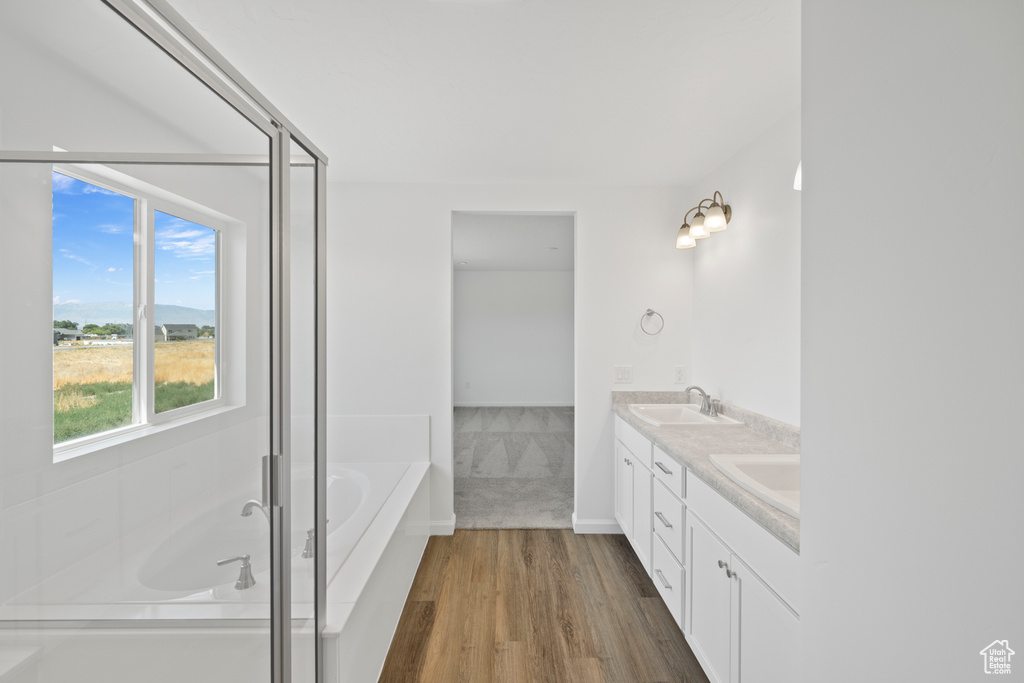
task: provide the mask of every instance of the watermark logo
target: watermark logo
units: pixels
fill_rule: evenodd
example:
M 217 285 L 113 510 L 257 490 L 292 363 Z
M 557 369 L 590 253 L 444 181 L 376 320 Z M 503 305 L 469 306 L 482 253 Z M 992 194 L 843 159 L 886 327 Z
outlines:
M 1015 653 L 1009 646 L 1007 640 L 995 640 L 980 652 L 983 658 L 985 674 L 1011 674 L 1011 658 Z

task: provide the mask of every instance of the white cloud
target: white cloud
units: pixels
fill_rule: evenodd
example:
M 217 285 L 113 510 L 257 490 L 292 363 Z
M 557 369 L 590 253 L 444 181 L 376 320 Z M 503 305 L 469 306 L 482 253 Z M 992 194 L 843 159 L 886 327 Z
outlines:
M 189 230 L 181 230 L 167 229 L 159 232 L 157 236 L 159 238 L 170 240 L 188 239 L 200 237 L 204 237 L 210 235 L 210 230 L 204 230 L 193 229 Z
M 114 272 L 118 269 L 114 267 L 109 267 L 107 270 L 107 272 Z
M 111 191 L 101 187 L 89 184 L 86 184 L 83 190 L 83 194 L 90 194 L 97 193 L 116 196 L 124 196 L 118 193 Z
M 66 249 L 61 248 L 59 251 L 63 257 L 82 263 L 89 266 L 94 266 L 91 262 L 84 258 L 73 253 Z
M 75 180 L 68 176 L 53 171 L 52 176 L 52 182 L 53 192 L 61 194 L 72 194 L 74 193 L 73 189 L 75 184 Z
M 60 297 L 59 295 L 53 297 L 53 304 L 56 305 L 60 303 Z
M 96 226 L 97 229 L 107 234 L 120 234 L 132 232 L 134 228 L 130 225 L 122 225 L 107 223 Z
M 70 299 L 63 303 L 74 304 L 82 303 L 82 301 L 77 299 Z
M 54 171 L 52 174 L 52 184 L 53 192 L 60 194 L 69 194 L 73 195 L 82 194 L 92 194 L 96 193 L 115 196 L 126 196 L 121 194 L 71 177 Z
M 188 230 L 182 231 L 166 230 L 156 234 L 156 246 L 158 250 L 171 252 L 177 258 L 189 260 L 208 260 L 216 254 L 216 234 L 211 230 Z

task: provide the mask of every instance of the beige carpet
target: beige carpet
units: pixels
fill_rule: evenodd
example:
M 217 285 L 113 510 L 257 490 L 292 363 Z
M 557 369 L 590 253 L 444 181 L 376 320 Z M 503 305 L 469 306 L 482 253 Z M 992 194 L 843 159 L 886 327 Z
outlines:
M 456 527 L 474 529 L 514 528 L 571 528 L 574 473 L 573 448 L 574 409 L 570 407 L 543 408 L 529 407 L 504 407 L 500 408 L 454 408 L 455 493 Z

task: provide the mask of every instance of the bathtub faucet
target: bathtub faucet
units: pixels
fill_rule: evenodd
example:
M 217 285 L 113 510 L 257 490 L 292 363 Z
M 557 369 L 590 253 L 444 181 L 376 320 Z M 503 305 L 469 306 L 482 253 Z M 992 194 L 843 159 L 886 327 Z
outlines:
M 251 499 L 245 503 L 242 509 L 241 516 L 246 517 L 251 516 L 253 508 L 258 508 L 266 518 L 269 525 L 270 519 L 269 511 L 259 500 Z
M 239 576 L 235 584 L 235 590 L 244 590 L 252 587 L 256 583 L 251 571 L 250 558 L 249 554 L 218 560 L 217 566 L 222 566 L 236 561 L 241 563 Z

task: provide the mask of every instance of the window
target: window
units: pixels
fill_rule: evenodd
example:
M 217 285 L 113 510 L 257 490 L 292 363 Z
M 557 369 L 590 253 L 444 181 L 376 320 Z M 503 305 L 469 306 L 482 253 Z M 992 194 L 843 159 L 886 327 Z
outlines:
M 216 276 L 217 232 L 211 228 L 161 211 L 154 211 L 154 321 L 154 411 L 158 413 L 214 399 L 216 394 Z
M 55 168 L 53 175 L 53 333 L 54 449 L 66 449 L 217 406 L 220 402 L 220 256 L 223 225 L 214 212 L 207 216 L 192 203 L 111 171 L 101 176 L 76 168 Z

